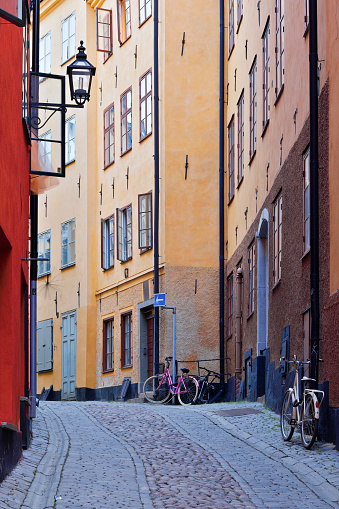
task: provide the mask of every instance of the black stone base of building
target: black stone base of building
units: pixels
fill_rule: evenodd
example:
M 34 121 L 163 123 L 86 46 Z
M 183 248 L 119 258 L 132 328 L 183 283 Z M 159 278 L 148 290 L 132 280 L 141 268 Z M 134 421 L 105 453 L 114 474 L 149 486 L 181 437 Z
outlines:
M 96 389 L 91 389 L 86 387 L 76 388 L 76 401 L 117 401 L 121 393 L 122 385 L 118 385 L 120 386 L 104 387 Z M 129 385 L 126 395 L 125 400 L 136 398 L 138 397 L 138 383 L 134 383 Z M 61 401 L 61 390 L 57 391 L 51 390 L 48 396 L 47 401 Z
M 18 462 L 21 457 L 22 453 L 22 436 L 21 432 L 16 432 L 2 428 L 0 428 L 0 484 L 7 475 L 8 475 Z

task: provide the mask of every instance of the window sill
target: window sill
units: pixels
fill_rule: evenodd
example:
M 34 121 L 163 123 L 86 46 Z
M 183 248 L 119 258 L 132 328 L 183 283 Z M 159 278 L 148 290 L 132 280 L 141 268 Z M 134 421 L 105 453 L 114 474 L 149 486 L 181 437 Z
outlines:
M 269 125 L 269 119 L 268 119 L 263 127 L 263 132 L 262 130 L 261 138 L 263 138 L 266 132 Z
M 151 247 L 143 248 L 138 248 L 140 249 L 140 253 L 139 254 L 141 255 L 152 250 L 153 246 L 149 246 Z
M 132 146 L 124 152 L 122 152 L 120 157 L 122 157 L 132 150 Z
M 111 266 L 106 268 L 102 267 L 103 272 L 105 272 L 110 270 L 115 267 L 114 266 L 114 265 Z
M 104 57 L 103 64 L 104 64 L 108 61 L 113 54 L 113 53 L 112 51 L 106 59 Z
M 141 28 L 150 18 L 151 20 L 152 15 L 152 14 L 147 18 L 140 24 L 139 23 L 139 28 Z
M 132 257 L 130 257 L 125 260 L 119 260 L 121 265 L 122 265 L 131 260 L 132 260 Z
M 230 206 L 234 199 L 234 193 L 233 196 L 229 199 L 228 206 Z
M 238 34 L 240 27 L 243 17 L 243 15 L 242 13 L 239 21 L 237 27 L 236 33 Z
M 247 317 L 247 321 L 251 319 L 254 315 L 254 309 Z
M 119 40 L 120 47 L 124 45 L 131 37 L 131 35 L 123 41 L 121 41 Z
M 255 149 L 252 155 L 251 157 L 250 155 L 250 159 L 248 165 L 249 166 L 251 166 L 253 160 L 256 154 L 256 149 Z
M 75 260 L 74 262 L 72 262 L 68 264 L 61 267 L 60 270 L 62 270 L 72 267 L 76 265 L 76 264 Z
M 50 271 L 45 273 L 39 274 L 37 276 L 38 280 L 39 279 L 50 275 L 51 273 Z
M 228 60 L 230 60 L 230 59 L 235 47 L 235 46 L 234 42 L 233 45 L 230 51 L 228 56 Z
M 75 57 L 75 53 L 66 60 L 62 62 L 61 63 L 60 65 L 61 67 L 67 63 Z
M 124 369 L 129 369 L 133 368 L 133 364 L 129 364 L 131 365 L 127 365 L 121 366 L 121 369 L 126 370 Z
M 308 24 L 305 29 L 303 34 L 303 38 L 307 38 L 306 37 L 309 32 L 309 24 Z
M 279 287 L 281 283 L 281 279 L 276 283 L 275 284 L 272 288 L 272 293 L 277 288 Z
M 303 260 L 310 254 L 310 246 L 303 254 L 303 255 L 300 260 L 302 261 Z
M 226 337 L 226 341 L 230 341 L 228 340 L 232 339 L 232 333 Z
M 113 369 L 109 369 L 102 371 L 103 376 L 105 374 L 110 374 L 114 373 L 114 367 Z
M 67 166 L 75 162 L 75 158 L 70 161 L 66 162 L 65 161 L 65 166 Z
M 239 182 L 238 181 L 237 188 L 236 187 L 237 191 L 240 187 L 244 179 L 244 178 L 243 176 Z
M 152 130 L 151 132 L 142 138 L 139 139 L 139 143 L 141 143 L 152 135 Z
M 276 106 L 283 92 L 284 88 L 284 84 L 282 84 L 282 86 L 277 95 L 274 103 L 274 106 Z
M 114 164 L 115 161 L 113 160 L 112 162 L 105 166 L 104 166 L 103 170 L 105 170 Z

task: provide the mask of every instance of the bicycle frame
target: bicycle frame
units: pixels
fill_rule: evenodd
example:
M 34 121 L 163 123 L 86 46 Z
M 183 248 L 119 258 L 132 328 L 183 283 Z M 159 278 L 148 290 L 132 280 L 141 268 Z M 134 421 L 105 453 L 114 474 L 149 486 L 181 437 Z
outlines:
M 168 366 L 166 369 L 163 375 L 159 374 L 156 376 L 162 376 L 159 386 L 161 385 L 165 378 L 169 386 L 171 394 L 176 396 L 179 392 L 179 386 L 182 381 L 184 386 L 186 390 L 186 388 L 183 375 L 182 373 L 176 385 L 173 383 Z M 185 393 L 189 392 L 187 390 L 183 391 L 181 389 L 180 393 Z

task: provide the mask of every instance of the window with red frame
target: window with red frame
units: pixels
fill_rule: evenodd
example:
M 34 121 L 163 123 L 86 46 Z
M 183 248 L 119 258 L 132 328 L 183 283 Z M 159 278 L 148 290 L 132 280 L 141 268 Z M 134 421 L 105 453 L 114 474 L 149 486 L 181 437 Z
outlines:
M 256 140 L 257 140 L 256 136 L 257 116 L 257 87 L 256 83 L 257 69 L 257 58 L 255 57 L 253 64 L 250 71 L 250 147 L 249 156 L 251 161 L 255 154 L 256 150 Z
M 152 132 L 152 71 L 148 71 L 147 73 L 140 78 L 139 93 L 140 91 L 140 141 L 149 136 Z
M 128 312 L 121 315 L 121 368 L 127 367 L 131 367 L 133 365 L 132 346 L 132 312 Z
M 249 248 L 248 251 L 248 316 L 250 316 L 254 311 L 254 286 L 255 278 L 254 280 L 255 258 L 255 243 L 253 242 Z
M 139 227 L 139 249 L 143 252 L 152 248 L 152 193 L 146 193 L 138 196 L 139 208 L 139 219 L 138 223 Z
M 230 54 L 234 46 L 234 0 L 229 0 L 229 54 Z
M 277 99 L 282 90 L 284 82 L 284 0 L 275 0 L 275 14 L 276 32 L 275 49 L 275 53 L 276 61 L 275 59 L 276 73 L 276 83 L 275 94 Z
M 263 130 L 266 126 L 268 124 L 270 107 L 269 102 L 269 89 L 270 91 L 269 82 L 269 63 L 270 59 L 269 54 L 269 46 L 270 24 L 269 18 L 262 38 L 263 44 Z
M 114 215 L 112 215 L 106 219 L 102 220 L 101 225 L 101 267 L 105 270 L 112 268 L 114 265 Z
M 106 61 L 112 53 L 113 51 L 112 26 L 112 11 L 107 9 L 97 8 L 96 10 L 97 32 L 97 51 L 104 53 L 104 61 Z
M 310 153 L 308 148 L 303 157 L 303 201 L 304 205 L 303 210 L 303 252 L 305 253 L 310 247 Z
M 114 138 L 114 106 L 112 103 L 109 107 L 104 110 L 104 166 L 105 168 L 114 162 L 115 155 Z
M 237 25 L 238 29 L 243 16 L 243 0 L 237 0 Z
M 102 370 L 103 372 L 114 371 L 114 318 L 111 318 L 103 321 L 103 351 Z
M 121 99 L 121 156 L 132 148 L 132 92 L 131 88 L 122 94 Z
M 131 205 L 129 205 L 121 209 L 117 209 L 117 226 L 118 248 L 118 260 L 123 262 L 132 259 L 132 209 Z
M 281 263 L 282 241 L 282 195 L 280 194 L 273 204 L 273 282 L 275 286 L 281 279 Z
M 127 39 L 131 37 L 131 13 L 130 0 L 117 0 L 118 22 L 118 37 L 120 44 L 123 44 Z
M 229 157 L 228 159 L 229 181 L 229 202 L 234 196 L 234 116 L 232 116 L 232 118 L 229 124 L 228 129 L 228 153 Z
M 238 104 L 238 111 L 237 115 L 238 119 L 238 141 L 237 145 L 238 151 L 238 186 L 242 180 L 244 176 L 244 90 L 240 97 Z
M 143 24 L 146 20 L 150 18 L 152 13 L 152 5 L 151 0 L 139 0 L 139 26 Z

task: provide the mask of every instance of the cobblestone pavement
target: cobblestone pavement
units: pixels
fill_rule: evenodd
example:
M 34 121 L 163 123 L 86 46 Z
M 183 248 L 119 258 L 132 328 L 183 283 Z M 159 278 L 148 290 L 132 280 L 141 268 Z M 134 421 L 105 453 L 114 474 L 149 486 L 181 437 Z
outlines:
M 290 443 L 284 443 L 281 438 L 278 416 L 257 403 L 226 403 L 188 407 L 161 405 L 93 402 L 81 403 L 42 402 L 35 421 L 32 445 L 13 472 L 0 485 L 0 509 L 107 509 L 172 509 L 277 508 L 323 509 L 329 507 L 339 508 L 339 455 L 332 444 L 316 443 L 311 451 L 304 450 L 297 432 Z M 248 408 L 255 408 L 260 413 L 240 416 L 225 416 L 224 410 Z

